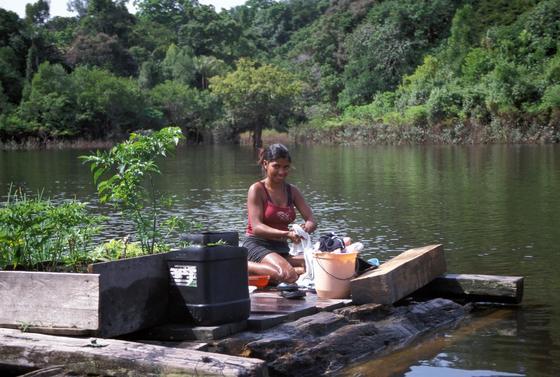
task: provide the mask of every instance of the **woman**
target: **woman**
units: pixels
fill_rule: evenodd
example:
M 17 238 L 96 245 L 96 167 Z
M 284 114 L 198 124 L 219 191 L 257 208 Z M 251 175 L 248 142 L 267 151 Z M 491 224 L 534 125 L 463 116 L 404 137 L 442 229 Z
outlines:
M 291 163 L 291 158 L 286 147 L 281 144 L 274 144 L 260 151 L 259 162 L 265 174 L 265 178 L 255 183 L 249 188 L 247 202 L 248 216 L 247 237 L 243 244 L 248 250 L 248 269 L 250 275 L 269 275 L 272 281 L 277 283 L 281 282 L 294 283 L 304 271 L 304 259 L 290 256 L 289 252 L 288 239 L 295 243 L 300 243 L 300 237 L 293 231 L 289 230 L 289 226 L 296 218 L 295 207 L 299 211 L 305 222 L 302 227 L 307 233 L 311 233 L 317 228 L 311 209 L 307 204 L 299 190 L 294 186 L 286 182 Z

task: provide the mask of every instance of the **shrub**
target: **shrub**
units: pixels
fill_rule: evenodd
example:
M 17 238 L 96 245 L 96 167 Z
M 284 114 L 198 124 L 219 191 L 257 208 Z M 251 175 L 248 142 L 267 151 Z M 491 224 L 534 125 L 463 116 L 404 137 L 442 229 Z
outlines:
M 86 204 L 73 200 L 60 203 L 55 203 L 38 195 L 31 198 L 19 190 L 8 195 L 7 201 L 0 209 L 0 270 L 5 268 L 52 271 L 59 269 L 61 265 L 72 271 L 77 271 L 91 260 L 89 253 L 92 247 L 92 239 L 99 231 L 102 217 L 92 215 L 87 209 Z
M 431 91 L 430 96 L 426 104 L 426 109 L 428 121 L 432 124 L 437 123 L 449 118 L 454 118 L 458 116 L 462 107 L 462 97 L 457 91 L 446 87 L 439 88 L 435 88 Z
M 155 185 L 156 176 L 161 173 L 156 158 L 166 157 L 175 147 L 183 136 L 180 129 L 176 127 L 168 127 L 156 132 L 150 132 L 146 134 L 132 134 L 128 140 L 117 145 L 110 150 L 103 152 L 97 150 L 97 154 L 80 157 L 86 162 L 90 164 L 94 181 L 97 185 L 97 190 L 102 203 L 109 203 L 122 212 L 134 223 L 136 236 L 144 254 L 150 254 L 167 248 L 169 243 L 169 237 L 175 232 L 186 229 L 190 225 L 182 218 L 172 217 L 163 221 L 163 210 L 172 206 L 173 201 L 158 192 Z
M 540 110 L 547 110 L 560 109 L 560 84 L 548 87 L 543 96 L 541 101 Z

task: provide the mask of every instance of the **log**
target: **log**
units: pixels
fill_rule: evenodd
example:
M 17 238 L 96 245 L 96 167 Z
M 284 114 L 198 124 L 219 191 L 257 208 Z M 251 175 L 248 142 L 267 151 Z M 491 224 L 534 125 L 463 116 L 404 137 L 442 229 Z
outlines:
M 253 358 L 245 358 L 185 349 L 174 348 L 109 339 L 90 339 L 63 337 L 26 333 L 10 329 L 0 329 L 0 364 L 37 369 L 47 368 L 51 366 L 64 366 L 64 371 L 84 375 L 155 376 L 186 375 L 224 376 L 267 376 L 267 368 L 264 361 Z
M 471 305 L 463 306 L 450 300 L 439 298 L 425 302 L 411 303 L 401 306 L 376 305 L 372 304 L 346 307 L 330 312 L 323 311 L 261 332 L 244 332 L 214 343 L 217 352 L 248 356 L 267 360 L 271 376 L 291 376 L 295 377 L 332 375 L 360 359 L 378 357 L 407 346 L 424 336 L 429 336 L 438 331 L 454 326 L 467 316 Z M 372 375 L 380 375 L 374 371 Z
M 419 290 L 416 294 L 423 296 L 434 297 L 443 297 L 455 299 L 459 298 L 469 301 L 506 303 L 511 304 L 517 304 L 521 303 L 523 296 L 524 282 L 524 278 L 519 276 L 504 276 L 471 274 L 446 274 L 435 279 L 426 286 Z
M 381 304 L 392 304 L 427 284 L 434 279 L 446 272 L 446 264 L 442 245 L 431 245 L 408 250 L 384 263 L 377 269 L 367 272 L 351 281 L 351 287 L 352 301 L 356 304 L 376 303 Z

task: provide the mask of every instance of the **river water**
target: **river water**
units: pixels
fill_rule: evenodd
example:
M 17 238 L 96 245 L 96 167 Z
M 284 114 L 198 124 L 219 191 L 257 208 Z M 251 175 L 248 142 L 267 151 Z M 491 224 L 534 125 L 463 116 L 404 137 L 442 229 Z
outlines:
M 328 230 L 349 236 L 365 245 L 364 255 L 384 261 L 409 248 L 438 243 L 444 244 L 449 273 L 525 275 L 525 294 L 522 306 L 498 309 L 479 317 L 475 316 L 456 329 L 445 331 L 432 339 L 380 360 L 363 363 L 346 371 L 347 375 L 378 376 L 560 376 L 560 245 L 560 145 L 494 146 L 415 146 L 395 147 L 383 146 L 359 147 L 295 146 L 291 148 L 293 164 L 290 181 L 299 187 L 314 211 L 319 224 L 318 234 Z M 204 224 L 210 230 L 238 230 L 242 236 L 246 221 L 245 199 L 248 186 L 261 177 L 252 148 L 240 146 L 186 146 L 162 163 L 164 173 L 158 181 L 160 190 L 175 197 L 178 205 L 172 210 Z M 56 199 L 77 198 L 106 213 L 107 209 L 99 207 L 89 171 L 76 157 L 88 151 L 64 150 L 0 151 L 0 196 L 5 197 L 11 183 Z M 128 230 L 122 219 L 113 214 L 103 234 L 108 238 L 123 236 Z

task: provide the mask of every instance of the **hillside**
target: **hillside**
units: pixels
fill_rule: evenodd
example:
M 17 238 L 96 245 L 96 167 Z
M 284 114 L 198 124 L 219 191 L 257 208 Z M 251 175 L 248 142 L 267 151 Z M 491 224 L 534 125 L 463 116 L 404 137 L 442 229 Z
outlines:
M 131 131 L 174 124 L 183 128 L 193 141 L 209 140 L 212 135 L 225 135 L 222 140 L 235 141 L 239 132 L 252 131 L 258 145 L 263 128 L 286 130 L 303 141 L 409 143 L 426 142 L 457 143 L 490 142 L 558 142 L 560 111 L 560 0 L 463 0 L 376 0 L 248 0 L 244 5 L 220 12 L 192 0 L 138 0 L 138 14 L 130 14 L 121 0 L 75 0 L 71 2 L 79 15 L 71 18 L 49 17 L 48 3 L 43 0 L 27 6 L 25 19 L 0 8 L 0 142 L 26 141 L 119 139 Z

